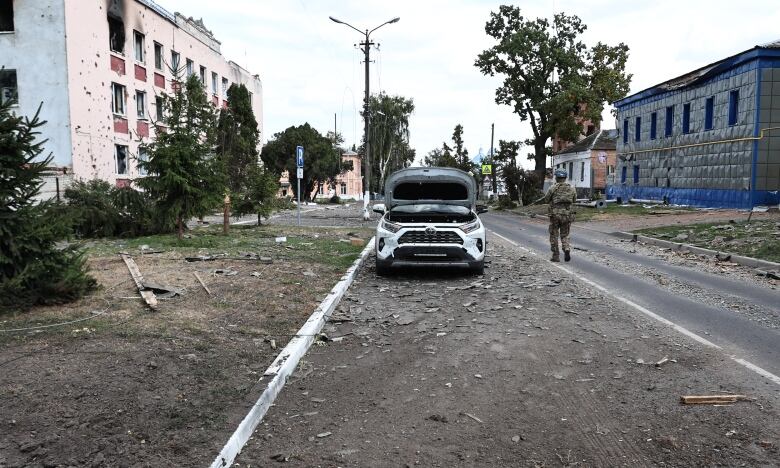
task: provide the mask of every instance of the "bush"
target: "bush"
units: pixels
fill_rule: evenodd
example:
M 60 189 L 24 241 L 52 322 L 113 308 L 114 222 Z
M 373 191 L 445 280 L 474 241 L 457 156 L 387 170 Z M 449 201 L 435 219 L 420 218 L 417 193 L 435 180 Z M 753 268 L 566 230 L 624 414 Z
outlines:
M 498 201 L 497 208 L 503 210 L 508 210 L 512 209 L 517 208 L 517 204 L 513 201 L 512 201 L 510 197 L 506 195 L 498 195 Z
M 154 204 L 147 194 L 128 187 L 117 188 L 102 180 L 93 180 L 86 182 L 76 181 L 64 191 L 65 202 L 64 210 L 72 225 L 75 234 L 83 238 L 108 237 L 134 237 L 173 231 L 172 223 L 164 223 Z
M 334 204 L 341 204 L 341 200 L 339 196 L 337 195 L 335 195 L 330 198 L 329 203 Z

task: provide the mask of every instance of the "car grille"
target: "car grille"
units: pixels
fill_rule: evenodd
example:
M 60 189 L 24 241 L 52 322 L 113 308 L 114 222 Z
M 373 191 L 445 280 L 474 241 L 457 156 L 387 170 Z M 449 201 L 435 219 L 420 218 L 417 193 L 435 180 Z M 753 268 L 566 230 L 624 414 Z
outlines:
M 450 231 L 436 231 L 435 233 L 429 234 L 424 231 L 408 231 L 401 236 L 398 242 L 400 244 L 410 244 L 414 243 L 429 244 L 463 244 L 463 240 L 456 232 Z

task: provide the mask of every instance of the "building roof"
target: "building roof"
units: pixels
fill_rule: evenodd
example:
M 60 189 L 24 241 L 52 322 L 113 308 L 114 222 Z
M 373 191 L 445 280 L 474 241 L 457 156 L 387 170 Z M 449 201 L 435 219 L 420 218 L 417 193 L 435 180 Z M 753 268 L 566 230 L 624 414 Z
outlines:
M 597 150 L 616 150 L 617 130 L 612 129 L 610 130 L 601 130 L 586 137 L 574 144 L 555 154 L 557 155 L 568 154 Z
M 725 71 L 745 62 L 756 58 L 763 55 L 768 55 L 774 57 L 780 57 L 780 39 L 768 43 L 758 45 L 734 55 L 720 60 L 672 79 L 666 81 L 625 97 L 614 102 L 613 105 L 617 107 L 623 106 L 644 98 L 670 91 L 672 91 L 692 85 Z

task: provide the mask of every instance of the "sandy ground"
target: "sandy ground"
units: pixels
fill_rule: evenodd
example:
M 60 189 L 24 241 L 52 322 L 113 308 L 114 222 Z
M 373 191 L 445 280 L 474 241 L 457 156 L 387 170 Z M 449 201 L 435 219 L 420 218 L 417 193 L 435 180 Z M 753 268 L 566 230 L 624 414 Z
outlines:
M 238 460 L 236 466 L 366 467 L 449 466 L 774 466 L 780 454 L 779 387 L 742 368 L 722 354 L 702 346 L 555 270 L 546 261 L 523 254 L 494 238 L 490 241 L 490 263 L 484 278 L 439 271 L 411 271 L 387 278 L 377 277 L 370 264 L 360 274 L 326 333 L 337 340 L 311 349 Z M 725 406 L 681 406 L 680 395 L 733 393 L 747 394 L 752 400 Z M 653 364 L 665 357 L 670 360 L 658 367 Z

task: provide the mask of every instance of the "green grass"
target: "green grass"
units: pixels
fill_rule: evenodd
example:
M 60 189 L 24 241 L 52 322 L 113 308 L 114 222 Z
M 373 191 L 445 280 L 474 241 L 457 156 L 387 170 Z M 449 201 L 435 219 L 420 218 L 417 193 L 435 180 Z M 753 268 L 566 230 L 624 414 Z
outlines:
M 84 243 L 84 248 L 88 256 L 104 256 L 117 254 L 121 252 L 140 253 L 140 246 L 148 246 L 148 250 L 159 250 L 178 253 L 182 255 L 218 254 L 237 255 L 244 252 L 254 252 L 261 256 L 300 259 L 343 269 L 349 266 L 357 257 L 363 248 L 339 241 L 348 238 L 347 233 L 353 233 L 364 239 L 369 239 L 371 230 L 352 228 L 315 228 L 273 225 L 269 226 L 233 226 L 227 236 L 223 235 L 221 226 L 211 226 L 190 230 L 181 241 L 175 234 L 154 235 L 128 239 L 101 239 Z M 287 243 L 276 243 L 275 238 L 283 236 L 287 238 Z
M 774 220 L 754 221 L 749 224 L 745 222 L 730 223 L 708 223 L 678 226 L 671 226 L 650 228 L 634 231 L 637 233 L 649 236 L 677 242 L 681 242 L 705 248 L 776 262 L 780 262 L 780 228 Z M 688 239 L 674 239 L 681 234 L 687 235 Z

